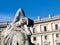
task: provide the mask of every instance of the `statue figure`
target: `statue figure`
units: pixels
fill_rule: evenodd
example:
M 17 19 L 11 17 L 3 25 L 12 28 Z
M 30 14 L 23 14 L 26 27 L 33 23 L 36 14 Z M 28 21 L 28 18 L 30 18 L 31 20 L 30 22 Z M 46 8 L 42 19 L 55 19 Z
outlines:
M 26 17 L 24 11 L 21 9 L 19 9 L 16 14 L 14 19 L 11 24 L 8 25 L 6 29 L 2 31 L 1 36 L 1 45 L 31 45 L 29 44 L 29 40 L 28 36 L 32 34 L 31 33 L 30 29 L 31 29 L 33 25 L 33 21 Z M 22 18 L 20 18 L 20 14 L 22 14 Z

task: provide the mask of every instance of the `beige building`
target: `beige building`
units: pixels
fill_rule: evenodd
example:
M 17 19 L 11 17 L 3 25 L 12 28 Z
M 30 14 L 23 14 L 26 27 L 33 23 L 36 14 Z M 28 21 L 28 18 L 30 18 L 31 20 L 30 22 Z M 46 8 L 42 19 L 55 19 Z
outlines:
M 34 19 L 34 30 L 32 32 L 33 35 L 31 37 L 32 44 L 33 43 L 36 45 L 60 45 L 60 15 L 56 16 L 53 16 L 53 17 L 49 15 L 49 17 L 45 18 L 42 19 L 38 17 L 35 21 Z
M 43 18 L 43 19 L 40 18 L 39 17 L 38 18 L 34 20 L 34 27 L 33 27 L 33 30 L 30 31 L 32 32 L 31 41 L 32 41 L 32 43 L 34 43 L 35 45 L 60 45 L 60 15 L 57 16 L 53 16 L 53 17 L 49 15 L 49 17 L 46 18 Z M 4 23 L 1 22 L 0 24 L 0 32 L 5 29 L 8 24 L 8 22 L 6 23 L 4 22 Z M 1 33 L 0 34 L 1 35 Z M 1 37 L 1 36 L 0 37 Z M 0 38 L 1 39 L 1 38 Z

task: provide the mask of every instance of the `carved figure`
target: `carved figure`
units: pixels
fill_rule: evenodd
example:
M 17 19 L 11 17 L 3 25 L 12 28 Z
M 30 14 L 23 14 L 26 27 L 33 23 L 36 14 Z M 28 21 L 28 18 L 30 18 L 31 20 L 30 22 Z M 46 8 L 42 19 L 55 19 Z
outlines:
M 14 19 L 11 24 L 8 25 L 6 29 L 2 31 L 1 36 L 1 45 L 29 45 L 29 42 L 28 35 L 31 35 L 31 33 L 30 29 L 32 25 L 31 24 L 33 23 L 29 24 L 29 20 L 25 15 L 24 11 L 20 8 L 20 10 L 19 8 L 16 14 Z M 20 14 L 22 14 L 22 18 L 20 18 Z M 30 20 L 30 22 L 31 22 L 31 21 Z

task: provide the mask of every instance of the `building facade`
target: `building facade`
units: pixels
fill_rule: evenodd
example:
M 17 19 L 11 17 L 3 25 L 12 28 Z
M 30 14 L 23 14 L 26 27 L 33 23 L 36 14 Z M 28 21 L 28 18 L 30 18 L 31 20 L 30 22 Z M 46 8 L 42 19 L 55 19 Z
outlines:
M 36 45 L 60 45 L 60 15 L 56 16 L 53 16 L 53 17 L 49 15 L 49 17 L 41 19 L 40 17 L 40 20 L 38 16 L 38 19 L 34 20 L 34 30 L 33 28 L 31 39 L 32 43 L 34 43 Z
M 33 30 L 30 31 L 32 32 L 31 41 L 32 43 L 36 45 L 60 45 L 60 15 L 57 16 L 54 16 L 53 17 L 49 15 L 49 17 L 45 18 L 42 19 L 38 17 L 37 19 L 34 20 L 34 27 L 33 27 Z M 4 22 L 4 23 L 0 23 L 0 35 L 1 35 L 1 31 L 3 31 L 7 26 L 8 25 L 8 22 L 7 23 Z M 0 40 L 2 39 L 0 38 Z M 1 36 L 0 37 L 1 37 Z

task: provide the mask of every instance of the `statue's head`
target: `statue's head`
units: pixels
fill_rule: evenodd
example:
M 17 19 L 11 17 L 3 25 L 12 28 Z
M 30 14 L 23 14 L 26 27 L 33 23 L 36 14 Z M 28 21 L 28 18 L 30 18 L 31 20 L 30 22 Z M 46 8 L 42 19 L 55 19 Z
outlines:
M 21 19 L 28 25 L 26 26 L 33 27 L 34 23 L 34 21 L 32 19 L 25 17 Z

